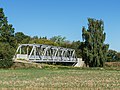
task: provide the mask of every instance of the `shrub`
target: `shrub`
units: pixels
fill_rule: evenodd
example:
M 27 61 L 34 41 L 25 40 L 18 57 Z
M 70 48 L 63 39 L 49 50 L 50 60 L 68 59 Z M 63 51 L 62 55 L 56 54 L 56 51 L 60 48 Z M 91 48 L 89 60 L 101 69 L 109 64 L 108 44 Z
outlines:
M 9 44 L 6 44 L 0 43 L 0 68 L 7 68 L 11 67 L 12 63 L 13 65 L 13 60 L 12 60 L 14 53 L 14 49 L 12 47 L 11 48 Z

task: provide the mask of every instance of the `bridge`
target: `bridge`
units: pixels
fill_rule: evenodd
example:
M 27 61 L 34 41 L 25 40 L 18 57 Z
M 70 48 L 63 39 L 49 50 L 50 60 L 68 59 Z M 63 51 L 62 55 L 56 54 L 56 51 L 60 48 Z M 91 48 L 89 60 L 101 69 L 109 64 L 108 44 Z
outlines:
M 73 49 L 60 47 L 47 45 L 39 44 L 20 44 L 17 49 L 16 53 L 14 57 L 16 59 L 26 60 L 34 62 L 63 62 L 72 63 L 76 63 L 78 62 L 77 57 L 75 53 L 75 50 Z

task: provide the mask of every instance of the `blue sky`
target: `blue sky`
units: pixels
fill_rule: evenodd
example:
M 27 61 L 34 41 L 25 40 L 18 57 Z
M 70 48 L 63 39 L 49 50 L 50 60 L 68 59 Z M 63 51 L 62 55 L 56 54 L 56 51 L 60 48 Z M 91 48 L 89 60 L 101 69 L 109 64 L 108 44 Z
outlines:
M 28 35 L 33 36 L 46 36 L 49 38 L 53 36 L 55 36 L 60 35 L 64 37 L 64 36 L 69 40 L 71 41 L 76 40 L 74 41 L 78 40 L 82 41 L 82 26 L 86 26 L 87 28 L 88 21 L 87 23 L 87 18 L 91 17 L 89 18 L 101 19 L 104 21 L 105 27 L 105 31 L 107 35 L 105 43 L 111 44 L 110 45 L 110 49 L 120 51 L 120 40 L 119 42 L 120 36 L 120 0 L 0 0 L 0 8 L 1 6 L 4 10 L 5 14 L 8 18 L 8 22 L 12 24 L 15 29 L 15 32 L 23 32 Z

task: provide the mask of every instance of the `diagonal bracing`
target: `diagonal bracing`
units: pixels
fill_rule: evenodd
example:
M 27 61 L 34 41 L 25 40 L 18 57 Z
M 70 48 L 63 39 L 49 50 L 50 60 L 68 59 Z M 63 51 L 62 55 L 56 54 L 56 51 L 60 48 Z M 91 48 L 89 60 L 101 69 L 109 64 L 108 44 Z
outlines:
M 15 56 L 16 59 L 23 59 L 36 62 L 77 62 L 77 58 L 75 52 L 75 50 L 73 49 L 60 47 L 47 45 L 39 44 L 20 44 L 17 49 Z

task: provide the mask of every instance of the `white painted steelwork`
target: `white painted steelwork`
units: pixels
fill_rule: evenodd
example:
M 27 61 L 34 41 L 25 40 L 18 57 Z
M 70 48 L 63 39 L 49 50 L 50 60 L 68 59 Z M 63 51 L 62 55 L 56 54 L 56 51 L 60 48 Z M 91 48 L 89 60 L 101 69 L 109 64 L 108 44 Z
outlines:
M 77 58 L 75 52 L 75 50 L 73 49 L 66 48 L 54 46 L 39 44 L 20 44 L 18 48 L 17 49 L 16 53 L 14 57 L 16 59 L 23 59 L 35 62 L 70 62 L 77 63 Z

